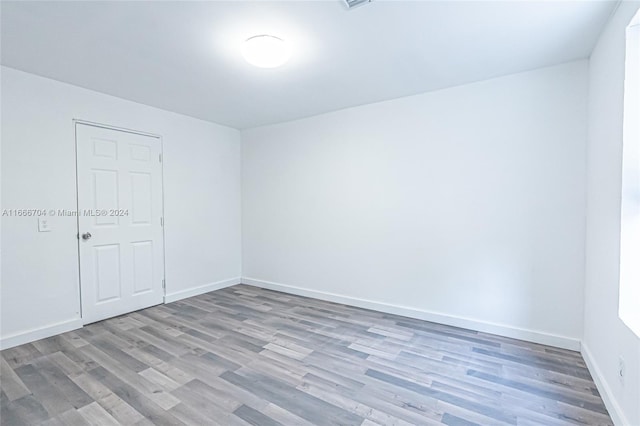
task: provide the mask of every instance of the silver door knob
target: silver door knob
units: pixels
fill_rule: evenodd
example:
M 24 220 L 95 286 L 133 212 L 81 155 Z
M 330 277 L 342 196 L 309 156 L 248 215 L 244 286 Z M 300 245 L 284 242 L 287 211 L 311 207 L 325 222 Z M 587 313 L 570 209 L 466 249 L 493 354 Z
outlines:
M 82 239 L 85 240 L 89 240 L 92 236 L 92 234 L 88 232 L 87 233 L 83 233 L 82 235 Z

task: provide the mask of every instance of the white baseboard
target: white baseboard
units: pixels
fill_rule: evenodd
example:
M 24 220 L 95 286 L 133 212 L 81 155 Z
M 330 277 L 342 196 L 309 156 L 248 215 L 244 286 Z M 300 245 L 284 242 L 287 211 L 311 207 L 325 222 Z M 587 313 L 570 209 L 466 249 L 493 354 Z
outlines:
M 247 277 L 242 277 L 242 283 L 272 290 L 353 306 L 434 322 L 512 338 L 572 350 L 579 351 L 581 345 L 579 339 L 538 331 L 509 326 L 462 317 L 379 302 L 308 289 Z
M 70 331 L 84 327 L 83 326 L 82 318 L 75 318 L 70 320 L 65 321 L 46 326 L 25 331 L 17 333 L 7 336 L 3 336 L 0 340 L 0 350 L 8 349 L 17 346 Z
M 631 424 L 626 418 L 620 406 L 617 402 L 610 387 L 605 379 L 601 369 L 600 369 L 587 345 L 583 341 L 581 348 L 581 353 L 591 374 L 595 384 L 615 425 L 623 426 Z
M 236 285 L 241 283 L 241 277 L 233 278 L 204 285 L 193 288 L 188 289 L 166 294 L 164 299 L 165 303 L 169 303 L 213 291 Z
M 78 329 L 83 327 L 83 322 L 81 318 L 73 319 L 17 333 L 7 336 L 0 337 L 0 350 L 8 349 L 17 346 L 70 331 Z M 176 292 L 165 295 L 165 303 L 168 303 L 190 297 L 238 284 L 241 282 L 240 277 L 212 283 L 194 288 Z

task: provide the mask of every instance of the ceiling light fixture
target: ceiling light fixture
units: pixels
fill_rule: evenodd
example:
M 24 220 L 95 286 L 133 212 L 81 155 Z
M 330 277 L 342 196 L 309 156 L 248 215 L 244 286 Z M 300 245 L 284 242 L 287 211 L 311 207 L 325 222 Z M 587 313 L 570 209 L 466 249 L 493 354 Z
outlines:
M 246 61 L 255 66 L 263 68 L 273 68 L 281 66 L 290 58 L 291 52 L 289 47 L 285 41 L 277 37 L 270 35 L 256 35 L 246 40 L 242 49 L 242 53 Z

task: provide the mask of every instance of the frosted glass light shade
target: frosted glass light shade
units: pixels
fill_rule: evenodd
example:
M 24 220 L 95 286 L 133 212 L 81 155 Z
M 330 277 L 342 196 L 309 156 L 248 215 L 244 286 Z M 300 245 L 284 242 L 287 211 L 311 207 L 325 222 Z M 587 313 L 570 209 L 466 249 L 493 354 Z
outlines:
M 285 41 L 277 37 L 269 35 L 257 35 L 246 40 L 243 46 L 242 53 L 246 61 L 255 66 L 263 68 L 274 68 L 283 65 L 290 57 L 291 53 L 289 47 Z

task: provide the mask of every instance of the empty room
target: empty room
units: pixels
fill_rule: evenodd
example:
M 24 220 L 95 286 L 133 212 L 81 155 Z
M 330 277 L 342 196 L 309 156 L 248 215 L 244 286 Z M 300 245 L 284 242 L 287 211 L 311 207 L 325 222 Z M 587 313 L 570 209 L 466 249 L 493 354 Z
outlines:
M 595 425 L 640 426 L 640 1 L 594 0 L 411 1 L 395 0 L 240 1 L 1 1 L 0 6 L 0 408 L 0 425 L 393 426 L 422 425 Z

